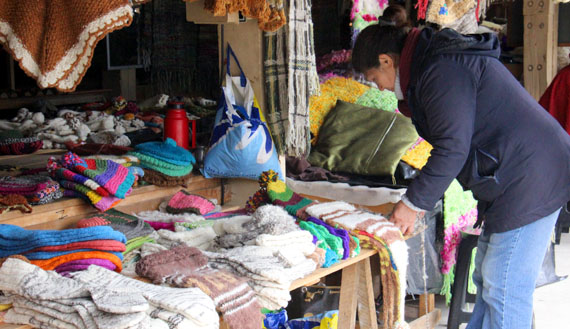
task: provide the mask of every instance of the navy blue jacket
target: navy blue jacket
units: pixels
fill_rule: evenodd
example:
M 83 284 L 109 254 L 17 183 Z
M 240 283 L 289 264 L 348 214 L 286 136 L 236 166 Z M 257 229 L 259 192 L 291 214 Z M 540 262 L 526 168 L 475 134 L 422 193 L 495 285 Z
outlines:
M 523 226 L 552 213 L 570 199 L 570 137 L 555 119 L 536 102 L 498 59 L 500 50 L 497 38 L 491 34 L 465 36 L 448 29 L 437 33 L 425 28 L 421 33 L 414 52 L 407 96 L 413 122 L 419 134 L 434 147 L 431 156 L 419 175 L 408 187 L 406 195 L 414 205 L 423 209 L 432 209 L 455 177 L 465 189 L 470 189 L 478 201 L 479 219 L 484 221 L 485 231 L 494 233 L 507 231 Z

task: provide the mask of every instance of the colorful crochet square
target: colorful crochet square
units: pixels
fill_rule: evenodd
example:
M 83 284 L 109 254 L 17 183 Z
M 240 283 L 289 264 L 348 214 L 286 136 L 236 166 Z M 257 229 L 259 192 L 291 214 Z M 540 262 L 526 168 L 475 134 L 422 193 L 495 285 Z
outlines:
M 114 196 L 102 196 L 98 194 L 94 191 L 88 188 L 83 185 L 73 182 L 65 180 L 61 180 L 60 183 L 64 189 L 64 196 L 71 197 L 80 197 L 86 200 L 92 204 L 95 208 L 102 212 L 109 210 L 115 206 L 123 200 Z M 131 193 L 132 190 L 127 191 L 127 195 Z
M 309 111 L 310 131 L 313 136 L 312 143 L 314 144 L 318 137 L 318 132 L 324 121 L 324 119 L 330 110 L 335 106 L 338 99 L 348 102 L 353 103 L 370 88 L 351 79 L 341 77 L 331 78 L 321 85 L 321 95 L 310 97 L 309 106 Z
M 34 153 L 36 151 L 42 148 L 44 142 L 35 137 L 30 137 L 28 138 L 11 138 L 5 139 L 0 141 L 0 155 L 17 155 Z
M 173 214 L 190 213 L 194 213 L 200 215 L 204 215 L 214 210 L 215 206 L 211 201 L 203 197 L 198 195 L 192 194 L 184 190 L 181 190 L 174 195 L 169 201 L 166 208 L 166 212 Z

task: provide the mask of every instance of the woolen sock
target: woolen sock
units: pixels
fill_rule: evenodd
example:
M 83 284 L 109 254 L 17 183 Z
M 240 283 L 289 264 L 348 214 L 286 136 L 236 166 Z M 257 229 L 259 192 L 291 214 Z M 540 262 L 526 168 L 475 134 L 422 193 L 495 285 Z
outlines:
M 148 222 L 161 222 L 166 223 L 183 222 L 192 223 L 206 219 L 200 215 L 186 213 L 184 214 L 171 214 L 164 212 L 156 210 L 152 210 L 150 211 L 144 211 L 133 214 L 138 218 Z
M 54 318 L 72 325 L 76 328 L 83 328 L 87 327 L 79 315 L 73 308 L 69 307 L 66 310 L 69 312 L 63 312 L 61 306 L 54 308 L 54 304 L 58 304 L 57 302 L 43 301 L 38 301 L 30 300 L 20 296 L 14 297 L 13 305 L 16 310 L 19 311 L 24 308 L 32 310 L 46 315 L 52 318 Z
M 311 254 L 314 250 L 316 246 L 312 241 L 314 236 L 310 232 L 297 228 L 296 230 L 280 235 L 261 234 L 256 239 L 256 245 L 270 248 L 274 251 L 280 249 L 292 249 L 300 251 L 305 255 Z
M 14 225 L 0 224 L 0 257 L 5 257 L 14 254 L 22 253 L 40 247 L 62 245 L 74 242 L 105 239 L 111 239 L 125 243 L 126 241 L 124 234 L 116 231 L 109 227 L 102 226 L 78 229 L 56 230 L 29 230 Z
M 92 266 L 85 271 L 77 272 L 73 275 L 75 279 L 81 282 L 96 282 L 101 285 L 111 288 L 116 287 L 127 288 L 132 291 L 140 292 L 149 302 L 156 307 L 161 307 L 169 311 L 182 314 L 186 317 L 194 322 L 201 327 L 219 325 L 219 318 L 212 299 L 205 294 L 200 289 L 194 288 L 186 288 L 182 289 L 159 286 L 128 278 L 114 272 L 106 270 L 100 267 Z
M 59 273 L 64 272 L 71 272 L 88 269 L 89 266 L 94 265 L 100 266 L 110 270 L 116 270 L 116 265 L 110 261 L 105 259 L 80 259 L 78 260 L 72 261 L 64 263 L 56 267 L 54 270 Z
M 217 308 L 222 314 L 224 321 L 228 324 L 230 328 L 243 329 L 255 329 L 260 328 L 263 321 L 263 316 L 261 313 L 261 308 L 256 300 L 255 293 L 249 286 L 246 279 L 238 277 L 229 272 L 212 269 L 204 269 L 188 273 L 174 275 L 169 277 L 168 281 L 178 287 L 198 287 L 213 299 Z
M 203 197 L 198 195 L 192 194 L 184 190 L 181 190 L 175 194 L 168 202 L 166 209 L 167 212 L 172 214 L 187 213 L 194 213 L 198 215 L 204 215 L 214 210 L 215 206 L 212 202 L 207 199 Z
M 213 326 L 209 326 L 201 327 L 203 326 L 198 326 L 193 322 L 180 313 L 176 313 L 168 311 L 160 307 L 156 307 L 152 306 L 146 313 L 153 319 L 158 319 L 166 323 L 168 329 L 187 329 L 202 328 L 215 329 L 211 327 Z M 150 327 L 153 329 L 155 327 Z M 217 327 L 214 328 L 217 329 L 219 328 Z
M 40 313 L 34 312 L 32 316 L 31 312 L 20 312 L 13 308 L 7 311 L 3 318 L 3 322 L 10 324 L 17 324 L 30 325 L 31 327 L 38 328 L 55 329 L 68 328 L 58 320 L 53 318 L 47 318 Z
M 197 248 L 190 247 L 182 245 L 171 249 L 159 252 L 144 257 L 136 264 L 136 272 L 139 276 L 147 278 L 156 284 L 163 284 L 172 274 L 188 274 L 206 266 L 208 262 L 208 258 Z

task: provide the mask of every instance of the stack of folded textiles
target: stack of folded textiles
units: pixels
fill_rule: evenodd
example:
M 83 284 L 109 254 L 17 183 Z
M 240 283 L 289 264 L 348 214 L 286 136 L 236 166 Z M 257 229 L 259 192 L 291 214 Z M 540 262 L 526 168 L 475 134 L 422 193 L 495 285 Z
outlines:
M 52 177 L 56 178 L 64 189 L 64 196 L 81 197 L 88 200 L 94 207 L 101 211 L 105 211 L 115 206 L 124 198 L 131 193 L 133 185 L 137 178 L 129 169 L 111 160 L 89 159 L 83 159 L 73 153 L 68 152 L 59 159 L 51 158 L 48 162 L 48 170 Z
M 168 138 L 163 142 L 149 142 L 140 144 L 135 147 L 135 151 L 128 154 L 137 157 L 140 161 L 140 166 L 144 168 L 145 173 L 144 180 L 145 181 L 158 186 L 173 186 L 186 184 L 190 178 L 195 160 L 194 156 L 187 150 L 181 147 L 177 146 L 174 140 Z
M 160 329 L 175 328 L 196 328 L 211 329 L 219 327 L 219 318 L 212 299 L 199 289 L 195 288 L 179 289 L 155 285 L 128 278 L 98 266 L 91 266 L 84 271 L 76 272 L 70 277 L 63 277 L 52 271 L 46 271 L 18 259 L 7 258 L 0 268 L 0 289 L 8 294 L 9 302 L 14 306 L 4 315 L 3 322 L 14 324 L 27 324 L 37 328 L 152 328 Z
M 31 205 L 45 204 L 61 198 L 64 195 L 58 183 L 47 176 L 39 175 L 28 175 L 24 176 L 15 177 L 9 176 L 0 177 L 0 195 L 17 194 L 25 196 L 28 201 Z
M 78 229 L 56 230 L 28 230 L 14 225 L 0 224 L 0 257 L 6 257 L 19 254 L 25 256 L 31 263 L 40 267 L 45 270 L 54 270 L 61 274 L 68 274 L 72 272 L 86 269 L 90 264 L 98 265 L 114 271 L 120 272 L 122 268 L 122 262 L 126 239 L 124 234 L 106 226 L 91 227 Z

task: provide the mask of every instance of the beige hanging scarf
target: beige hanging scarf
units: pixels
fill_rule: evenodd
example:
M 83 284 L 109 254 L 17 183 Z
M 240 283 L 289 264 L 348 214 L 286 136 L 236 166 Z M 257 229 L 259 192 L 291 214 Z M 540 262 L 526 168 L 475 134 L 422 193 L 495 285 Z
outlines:
M 81 80 L 90 64 L 96 44 L 110 32 L 128 26 L 132 22 L 133 12 L 129 0 L 49 0 L 27 1 L 0 0 L 0 42 L 19 64 L 26 74 L 35 79 L 41 88 L 54 87 L 61 91 L 69 92 L 74 90 Z

